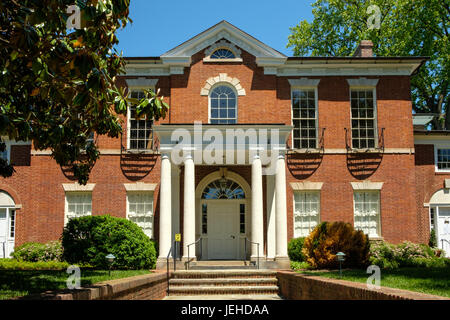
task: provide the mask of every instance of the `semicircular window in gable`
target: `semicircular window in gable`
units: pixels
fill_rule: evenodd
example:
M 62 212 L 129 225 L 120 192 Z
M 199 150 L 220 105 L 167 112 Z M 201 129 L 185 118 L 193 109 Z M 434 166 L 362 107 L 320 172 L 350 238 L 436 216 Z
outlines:
M 236 58 L 235 54 L 230 50 L 225 48 L 220 48 L 212 53 L 210 58 L 213 59 L 232 59 Z

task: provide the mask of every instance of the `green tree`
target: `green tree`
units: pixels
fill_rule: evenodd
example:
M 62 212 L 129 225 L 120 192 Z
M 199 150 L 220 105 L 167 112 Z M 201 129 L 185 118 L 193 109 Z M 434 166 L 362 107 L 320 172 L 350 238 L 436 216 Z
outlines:
M 321 56 L 343 56 L 352 55 L 361 40 L 371 40 L 374 44 L 374 54 L 378 56 L 429 56 L 430 59 L 411 80 L 412 91 L 413 111 L 420 113 L 433 113 L 440 114 L 440 118 L 435 120 L 433 124 L 436 129 L 450 129 L 450 96 L 449 92 L 450 60 L 449 30 L 450 24 L 450 0 L 318 0 L 312 4 L 314 19 L 311 23 L 302 20 L 297 26 L 292 28 L 287 47 L 292 47 L 296 56 L 306 55 Z M 369 23 L 373 24 L 376 12 L 369 9 L 373 5 L 377 5 L 380 15 L 380 28 L 371 28 Z
M 125 61 L 114 47 L 118 42 L 115 32 L 129 23 L 129 0 L 1 0 L 0 8 L 0 135 L 16 141 L 31 141 L 37 150 L 51 149 L 53 157 L 59 165 L 71 167 L 80 184 L 85 184 L 89 177 L 89 173 L 99 156 L 99 152 L 95 143 L 87 143 L 91 133 L 118 138 L 122 131 L 121 121 L 119 115 L 126 115 L 128 104 L 133 103 L 137 105 L 137 115 L 145 115 L 156 120 L 165 116 L 168 106 L 159 95 L 149 91 L 144 99 L 137 101 L 128 98 L 126 89 L 116 87 L 116 77 L 124 72 Z M 68 30 L 68 24 L 73 18 L 67 8 L 75 3 L 79 6 L 81 15 L 81 25 Z M 13 175 L 14 168 L 3 159 L 0 163 L 0 175 L 5 177 Z M 0 150 L 6 146 L 1 143 Z

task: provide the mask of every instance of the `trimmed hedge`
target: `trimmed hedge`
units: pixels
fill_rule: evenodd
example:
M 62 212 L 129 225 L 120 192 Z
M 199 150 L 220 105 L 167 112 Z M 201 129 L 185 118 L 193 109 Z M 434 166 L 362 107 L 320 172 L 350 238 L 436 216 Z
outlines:
M 288 255 L 290 260 L 292 261 L 301 262 L 305 261 L 305 256 L 302 251 L 304 243 L 305 238 L 301 237 L 297 238 L 294 238 L 289 241 L 288 246 Z
M 52 242 L 45 243 L 29 242 L 22 245 L 16 248 L 12 254 L 13 258 L 24 261 L 31 262 L 61 261 L 63 252 L 62 245 L 60 241 L 50 241 Z
M 354 267 L 356 268 L 368 266 L 370 242 L 367 236 L 361 231 L 355 230 L 350 223 L 340 222 L 322 222 L 316 227 L 304 241 L 303 252 L 306 258 L 306 261 L 310 264 L 312 268 L 316 268 L 333 269 L 339 266 L 336 256 L 337 252 L 342 252 L 346 254 L 346 259 L 343 265 L 345 268 Z
M 72 264 L 82 263 L 89 264 L 97 268 L 107 269 L 109 266 L 105 257 L 110 253 L 116 257 L 112 265 L 114 269 L 155 269 L 156 259 L 155 243 L 145 235 L 141 228 L 131 221 L 123 218 L 112 217 L 108 215 L 101 216 L 86 216 L 70 220 L 64 229 L 62 237 L 63 253 L 63 259 Z
M 34 262 L 12 259 L 0 259 L 0 270 L 64 270 L 68 268 L 70 264 L 66 262 L 54 261 L 42 261 Z

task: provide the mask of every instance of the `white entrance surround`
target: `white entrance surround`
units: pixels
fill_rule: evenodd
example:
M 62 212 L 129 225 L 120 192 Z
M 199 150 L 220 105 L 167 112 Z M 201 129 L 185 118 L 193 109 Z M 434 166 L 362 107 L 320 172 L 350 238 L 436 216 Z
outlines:
M 195 236 L 195 167 L 193 159 L 191 155 L 187 155 L 184 159 L 184 208 L 183 231 L 183 258 L 187 259 L 188 255 L 188 245 L 192 244 L 196 241 Z M 195 249 L 195 245 L 191 245 L 189 249 L 189 257 L 196 257 Z
M 0 258 L 9 258 L 11 253 L 14 251 L 15 241 L 15 220 L 16 206 L 13 200 L 10 195 L 3 191 L 0 191 Z
M 223 175 L 223 169 L 209 174 L 202 179 L 198 184 L 195 192 L 196 196 L 196 239 L 203 238 L 201 254 L 202 254 L 201 260 L 205 260 L 219 258 L 223 259 L 224 257 L 217 256 L 209 257 L 209 252 L 213 252 L 218 249 L 210 248 L 209 239 L 209 234 L 202 234 L 202 205 L 207 203 L 208 213 L 213 211 L 215 203 L 219 205 L 230 206 L 228 210 L 231 214 L 235 213 L 238 220 L 239 218 L 239 208 L 240 204 L 244 204 L 246 209 L 245 212 L 245 233 L 241 234 L 238 229 L 237 230 L 235 235 L 231 233 L 226 236 L 231 239 L 231 235 L 235 236 L 235 243 L 237 247 L 235 255 L 232 259 L 242 259 L 244 254 L 244 242 L 245 237 L 249 237 L 251 240 L 251 232 L 249 227 L 252 219 L 249 208 L 251 207 L 252 200 L 251 195 L 251 187 L 243 177 L 232 171 L 227 170 L 225 174 L 226 179 L 237 183 L 243 190 L 245 194 L 245 199 L 209 200 L 202 199 L 202 194 L 205 189 L 211 182 L 219 180 Z M 211 222 L 208 215 L 208 233 L 213 232 L 210 228 Z M 239 227 L 239 220 L 236 221 L 235 228 Z M 236 206 L 234 210 L 230 210 L 232 206 Z M 213 203 L 213 208 L 209 207 Z M 197 252 L 198 256 L 201 252 Z M 249 247 L 247 250 L 250 252 Z
M 430 199 L 429 205 L 430 209 L 430 220 L 431 220 L 431 211 L 434 215 L 434 223 L 429 227 L 436 229 L 436 234 L 437 246 L 445 251 L 446 257 L 450 258 L 450 188 L 444 188 L 435 192 Z M 430 221 L 430 225 L 432 222 Z
M 264 240 L 263 217 L 263 199 L 262 176 L 262 165 L 260 157 L 256 154 L 252 160 L 252 225 L 252 237 L 251 252 L 252 252 L 251 256 L 252 260 L 256 260 L 258 256 L 263 258 L 264 246 Z M 254 244 L 255 243 L 259 244 L 259 246 Z M 258 246 L 260 251 L 258 253 Z

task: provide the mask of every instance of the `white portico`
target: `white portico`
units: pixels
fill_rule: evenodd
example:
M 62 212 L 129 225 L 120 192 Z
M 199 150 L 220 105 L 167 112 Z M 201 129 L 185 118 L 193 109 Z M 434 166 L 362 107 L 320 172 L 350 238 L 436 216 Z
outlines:
M 158 267 L 164 265 L 173 242 L 175 233 L 182 233 L 182 256 L 185 261 L 188 257 L 203 260 L 241 260 L 247 257 L 254 261 L 259 256 L 261 262 L 274 261 L 281 265 L 287 263 L 286 168 L 284 156 L 286 149 L 286 141 L 292 129 L 289 125 L 215 125 L 194 124 L 160 125 L 153 128 L 160 141 L 161 161 L 161 170 L 159 236 L 159 252 Z M 196 169 L 205 166 L 216 167 L 205 175 L 196 183 Z M 267 212 L 264 214 L 263 175 L 267 176 Z M 248 168 L 251 172 L 251 184 L 234 168 Z M 199 244 L 189 246 L 201 238 Z M 183 171 L 182 189 L 180 175 Z M 265 228 L 264 216 L 267 220 Z

